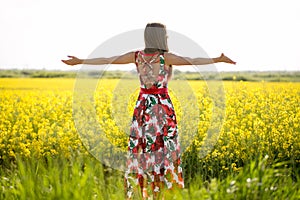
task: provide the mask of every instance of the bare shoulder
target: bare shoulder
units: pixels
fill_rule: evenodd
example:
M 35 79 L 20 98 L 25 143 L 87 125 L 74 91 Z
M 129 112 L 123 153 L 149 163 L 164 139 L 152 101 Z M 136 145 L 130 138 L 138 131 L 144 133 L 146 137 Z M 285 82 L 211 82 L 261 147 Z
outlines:
M 164 53 L 165 63 L 167 65 L 172 65 L 174 60 L 175 58 L 176 60 L 177 55 L 173 53 L 167 52 Z
M 130 51 L 132 52 L 128 52 L 122 55 L 120 55 L 124 58 L 126 58 L 132 61 L 133 63 L 135 59 L 135 53 L 137 52 L 133 51 Z
M 184 57 L 177 55 L 173 53 L 166 52 L 164 55 L 165 59 L 166 66 L 167 65 L 185 65 L 190 64 L 190 58 L 186 57 Z

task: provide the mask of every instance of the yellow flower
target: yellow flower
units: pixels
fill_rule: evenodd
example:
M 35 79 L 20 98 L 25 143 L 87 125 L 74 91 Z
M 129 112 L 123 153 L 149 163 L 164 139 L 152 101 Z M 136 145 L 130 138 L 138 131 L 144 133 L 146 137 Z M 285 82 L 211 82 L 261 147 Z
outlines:
M 94 110 L 96 114 L 97 122 L 103 132 L 98 134 L 86 129 L 86 137 L 80 137 L 73 118 L 73 89 L 75 80 L 71 79 L 1 79 L 0 81 L 1 88 L 0 95 L 0 151 L 2 159 L 13 158 L 17 155 L 21 155 L 29 157 L 41 157 L 47 155 L 57 155 L 69 157 L 75 152 L 89 154 L 86 150 L 106 148 L 106 144 L 118 151 L 126 152 L 130 122 L 139 90 L 134 81 L 130 80 L 103 80 L 99 81 L 94 97 L 94 105 L 90 106 L 85 104 L 81 106 L 80 114 L 87 114 Z M 170 82 L 170 94 L 177 117 L 181 144 L 193 144 L 197 152 L 205 152 L 206 156 L 199 161 L 222 163 L 222 170 L 228 170 L 227 166 L 235 171 L 239 170 L 236 164 L 238 160 L 246 161 L 259 153 L 280 158 L 284 160 L 295 159 L 295 162 L 299 162 L 300 152 L 300 140 L 298 136 L 300 124 L 300 83 L 241 82 L 224 82 L 225 98 L 225 117 L 220 130 L 209 138 L 204 140 L 209 135 L 207 130 L 216 130 L 219 121 L 213 121 L 212 117 L 213 113 L 219 116 L 223 111 L 216 108 L 207 84 L 202 81 L 189 81 L 189 85 L 194 92 L 196 102 L 192 102 L 189 98 L 181 98 L 187 94 L 180 81 Z M 82 124 L 89 123 L 89 119 L 80 118 Z M 187 146 L 183 153 L 192 151 L 191 146 Z M 223 98 L 216 96 L 217 101 Z M 177 89 L 181 93 L 176 93 Z

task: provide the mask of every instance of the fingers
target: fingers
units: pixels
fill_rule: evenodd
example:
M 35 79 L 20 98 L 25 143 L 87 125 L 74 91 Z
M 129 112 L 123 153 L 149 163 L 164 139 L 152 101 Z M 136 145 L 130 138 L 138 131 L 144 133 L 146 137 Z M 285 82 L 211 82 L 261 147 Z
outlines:
M 228 63 L 235 64 L 236 64 L 236 62 L 232 60 L 229 58 L 228 58 L 230 62 Z
M 228 58 L 228 63 L 232 64 L 236 64 L 237 63 L 232 60 Z
M 225 60 L 225 62 L 232 64 L 236 64 L 236 62 L 235 62 L 226 56 L 225 57 L 224 53 L 221 53 L 221 56 L 219 56 Z
M 237 63 L 233 61 L 231 59 L 230 62 L 230 63 L 235 65 Z
M 63 62 L 67 64 L 69 60 L 60 60 Z
M 74 59 L 77 59 L 77 57 L 68 55 L 66 56 L 71 59 L 67 60 L 61 60 L 62 62 L 68 65 L 74 65 Z
M 220 57 L 223 61 L 224 62 L 232 64 L 234 64 L 235 66 L 236 62 L 235 62 L 226 56 L 225 56 L 223 52 Z
M 70 61 L 70 60 L 61 60 L 64 64 L 71 65 L 75 65 L 71 62 Z

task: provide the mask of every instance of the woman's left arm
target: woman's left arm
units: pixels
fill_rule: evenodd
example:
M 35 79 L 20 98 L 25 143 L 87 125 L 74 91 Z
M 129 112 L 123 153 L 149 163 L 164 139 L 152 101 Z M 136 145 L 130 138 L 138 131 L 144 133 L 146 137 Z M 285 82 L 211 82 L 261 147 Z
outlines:
M 233 61 L 222 53 L 221 56 L 214 58 L 199 58 L 201 57 L 196 58 L 184 57 L 180 56 L 170 53 L 165 53 L 165 61 L 167 65 L 203 65 L 216 63 L 221 62 L 232 64 L 236 64 L 237 63 Z

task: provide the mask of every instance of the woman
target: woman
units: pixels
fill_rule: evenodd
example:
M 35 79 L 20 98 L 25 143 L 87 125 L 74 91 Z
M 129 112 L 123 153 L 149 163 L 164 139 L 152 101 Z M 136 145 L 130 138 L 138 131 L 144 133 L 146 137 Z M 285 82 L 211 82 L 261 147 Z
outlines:
M 160 196 L 160 191 L 164 188 L 170 189 L 174 187 L 184 188 L 184 184 L 180 159 L 180 146 L 178 140 L 178 133 L 176 117 L 172 103 L 168 94 L 167 85 L 172 73 L 172 65 L 199 65 L 210 64 L 220 62 L 235 64 L 234 62 L 223 54 L 219 57 L 211 59 L 209 58 L 196 58 L 182 57 L 169 52 L 167 42 L 167 33 L 166 28 L 163 24 L 157 23 L 148 23 L 144 31 L 145 49 L 140 51 L 130 52 L 123 55 L 107 58 L 81 59 L 71 56 L 69 60 L 61 60 L 68 65 L 85 64 L 93 65 L 110 64 L 122 64 L 135 63 L 140 80 L 140 93 L 134 111 L 130 131 L 128 146 L 128 154 L 127 169 L 125 173 L 125 182 L 126 194 L 128 198 L 132 197 L 135 186 L 139 186 L 143 197 L 147 199 L 149 191 L 152 191 L 153 198 L 156 199 Z

